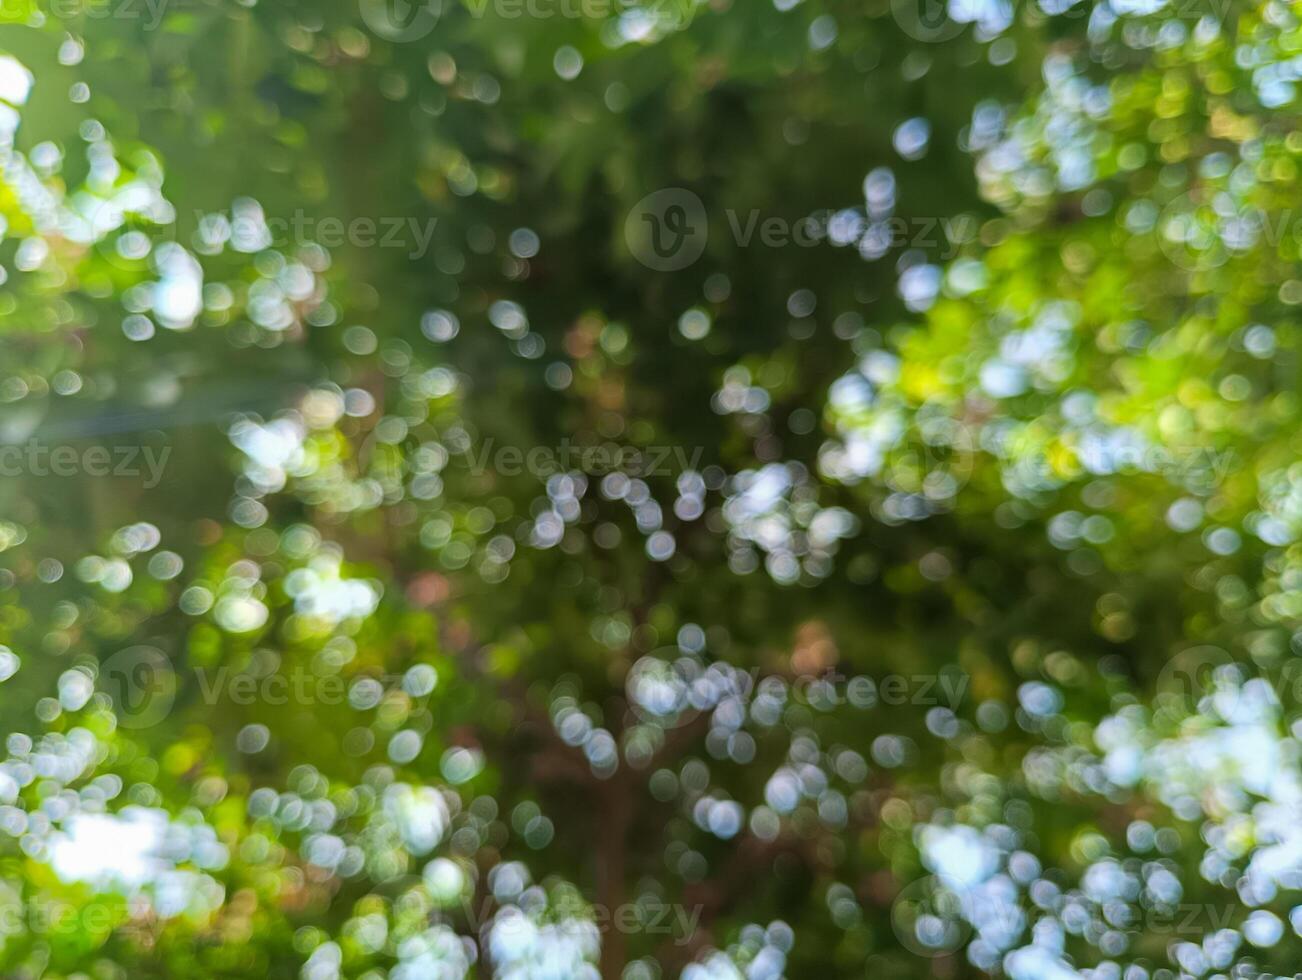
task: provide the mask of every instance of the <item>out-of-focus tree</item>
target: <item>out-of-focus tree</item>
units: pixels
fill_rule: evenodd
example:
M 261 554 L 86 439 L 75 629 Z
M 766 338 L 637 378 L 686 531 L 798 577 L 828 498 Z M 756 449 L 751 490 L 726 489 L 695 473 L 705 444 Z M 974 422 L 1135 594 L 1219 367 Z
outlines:
M 1295 309 L 1300 302 L 1296 90 L 1302 30 L 1287 5 L 955 4 L 529 2 L 51 4 L 12 0 L 0 32 L 0 619 L 0 974 L 17 977 L 711 978 L 980 976 L 1125 978 L 1290 975 L 1302 954 L 1302 787 L 1298 762 L 1302 498 Z

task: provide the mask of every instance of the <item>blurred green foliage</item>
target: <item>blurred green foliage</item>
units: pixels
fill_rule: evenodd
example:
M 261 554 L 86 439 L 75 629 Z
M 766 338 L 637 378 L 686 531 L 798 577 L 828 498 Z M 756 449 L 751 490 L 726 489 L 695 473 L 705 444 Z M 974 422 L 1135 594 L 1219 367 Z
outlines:
M 6 3 L 0 37 L 0 610 L 0 973 L 6 977 L 707 978 L 990 976 L 1116 980 L 1290 976 L 1302 961 L 1301 490 L 1298 351 L 1301 25 L 1290 5 L 1089 3 L 765 3 L 240 3 L 218 0 Z M 654 233 L 690 230 L 700 258 L 666 269 L 635 234 L 644 218 Z M 643 213 L 656 192 L 683 212 Z

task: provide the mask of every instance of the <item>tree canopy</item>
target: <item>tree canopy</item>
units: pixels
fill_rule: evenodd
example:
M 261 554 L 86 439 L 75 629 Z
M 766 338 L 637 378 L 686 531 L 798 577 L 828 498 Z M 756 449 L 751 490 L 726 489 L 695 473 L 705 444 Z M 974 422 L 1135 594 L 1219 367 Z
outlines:
M 1302 965 L 1302 312 L 1302 23 L 1295 5 L 1214 0 L 654 0 L 6 0 L 0 19 L 0 977 L 94 978 L 766 980 L 839 977 L 1160 980 L 1293 976 Z

